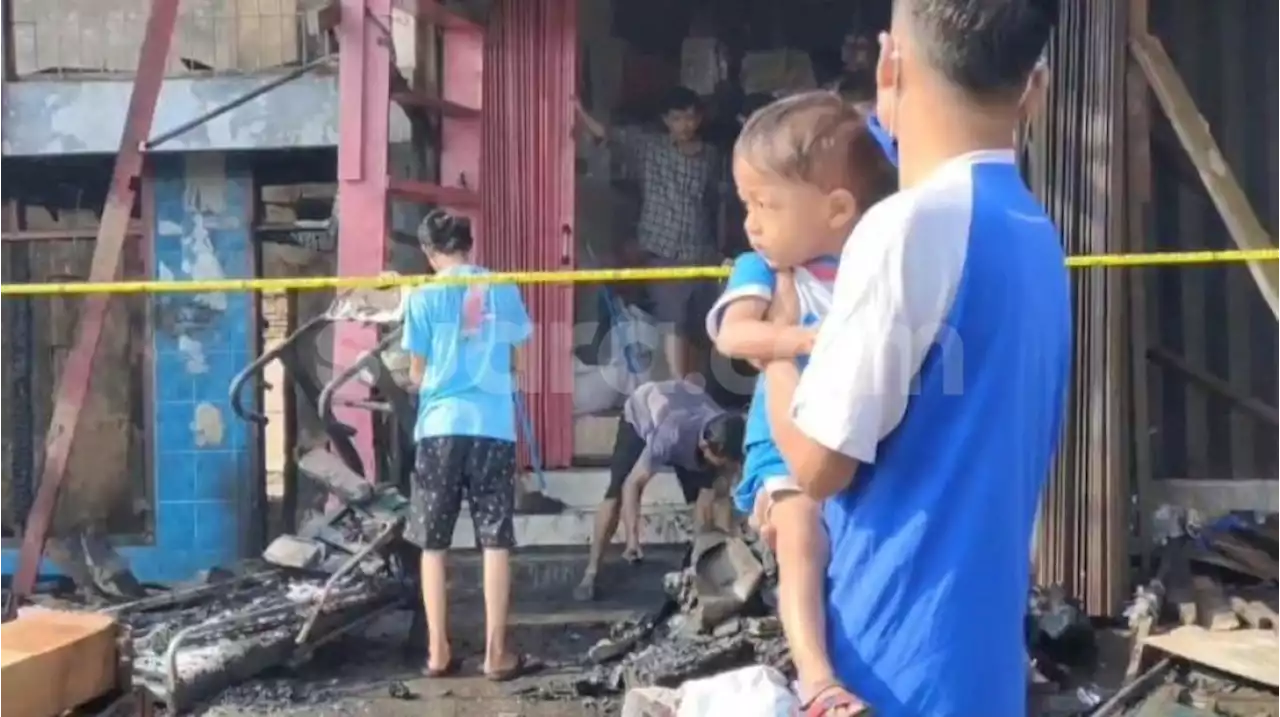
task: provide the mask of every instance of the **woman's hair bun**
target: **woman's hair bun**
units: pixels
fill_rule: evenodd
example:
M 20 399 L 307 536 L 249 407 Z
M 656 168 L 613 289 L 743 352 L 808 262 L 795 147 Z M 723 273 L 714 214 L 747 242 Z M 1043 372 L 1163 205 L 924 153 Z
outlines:
M 458 217 L 443 209 L 434 209 L 427 214 L 420 224 L 418 232 L 419 241 L 426 248 L 443 253 L 460 253 L 470 251 L 472 244 L 472 238 L 469 219 Z

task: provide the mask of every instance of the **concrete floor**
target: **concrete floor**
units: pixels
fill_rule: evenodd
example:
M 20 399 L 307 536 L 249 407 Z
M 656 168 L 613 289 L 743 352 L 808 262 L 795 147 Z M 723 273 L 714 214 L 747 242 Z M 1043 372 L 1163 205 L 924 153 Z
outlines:
M 474 717 L 479 715 L 593 717 L 617 712 L 616 702 L 591 700 L 555 701 L 525 697 L 520 693 L 533 681 L 556 679 L 557 673 L 550 671 L 506 685 L 493 684 L 481 676 L 481 658 L 477 649 L 465 663 L 459 677 L 427 679 L 418 675 L 421 658 L 411 661 L 403 658 L 398 647 L 392 646 L 389 654 L 379 655 L 375 644 L 349 642 L 339 648 L 349 657 L 345 661 L 331 653 L 325 657 L 331 664 L 305 670 L 304 676 L 269 678 L 231 690 L 197 714 L 228 717 L 255 715 L 357 715 L 439 717 Z M 521 626 L 513 629 L 515 640 L 526 653 L 553 643 L 557 649 L 582 655 L 606 631 L 598 626 L 574 631 L 559 629 L 551 635 L 545 627 Z M 458 641 L 455 651 L 471 645 Z
M 421 644 L 424 635 L 413 635 L 413 614 L 406 609 L 375 622 L 362 634 L 323 649 L 312 662 L 294 671 L 271 674 L 229 690 L 195 713 L 231 717 L 254 715 L 352 715 L 452 717 L 505 716 L 588 717 L 617 713 L 621 700 L 551 700 L 541 686 L 570 683 L 589 647 L 606 634 L 610 625 L 657 608 L 663 603 L 662 575 L 678 568 L 685 549 L 653 547 L 647 551 L 645 564 L 633 567 L 614 560 L 604 566 L 600 576 L 601 600 L 589 604 L 577 603 L 570 596 L 585 559 L 585 550 L 573 549 L 521 551 L 514 566 L 513 625 L 510 636 L 517 649 L 547 664 L 547 668 L 535 676 L 500 686 L 482 678 L 483 624 L 478 555 L 459 554 L 451 560 L 451 633 L 454 653 L 465 661 L 460 676 L 446 679 L 420 677 L 425 656 Z

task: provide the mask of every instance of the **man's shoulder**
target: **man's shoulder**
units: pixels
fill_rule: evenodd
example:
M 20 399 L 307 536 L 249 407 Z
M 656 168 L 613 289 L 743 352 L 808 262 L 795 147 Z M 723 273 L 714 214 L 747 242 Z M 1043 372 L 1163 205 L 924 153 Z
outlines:
M 848 259 L 851 252 L 891 252 L 908 255 L 917 251 L 930 253 L 947 244 L 962 244 L 967 240 L 975 210 L 972 190 L 958 182 L 931 181 L 923 185 L 898 192 L 876 204 L 862 218 L 854 229 L 841 261 Z

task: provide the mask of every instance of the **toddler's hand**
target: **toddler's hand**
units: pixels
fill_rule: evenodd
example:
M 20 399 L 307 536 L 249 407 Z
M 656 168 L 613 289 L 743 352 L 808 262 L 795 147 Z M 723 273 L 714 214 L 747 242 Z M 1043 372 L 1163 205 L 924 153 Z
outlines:
M 763 490 L 756 499 L 751 518 L 751 523 L 759 533 L 761 538 L 771 550 L 776 550 L 776 528 L 771 524 L 770 515 L 773 501 L 770 495 Z
M 793 273 L 789 271 L 781 271 L 777 273 L 774 293 L 768 310 L 766 314 L 766 318 L 776 324 L 793 325 L 800 323 L 800 312 L 799 299 Z

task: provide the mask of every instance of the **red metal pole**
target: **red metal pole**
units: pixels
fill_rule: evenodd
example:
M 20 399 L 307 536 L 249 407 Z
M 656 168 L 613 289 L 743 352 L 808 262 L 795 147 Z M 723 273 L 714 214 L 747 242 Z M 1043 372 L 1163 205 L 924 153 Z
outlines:
M 141 147 L 149 135 L 176 21 L 178 0 L 153 0 L 147 24 L 111 183 L 99 226 L 88 281 L 110 281 L 117 278 L 143 163 Z M 24 527 L 22 545 L 6 618 L 33 588 L 38 574 L 48 530 L 65 476 L 81 410 L 87 398 L 93 365 L 99 345 L 110 296 L 96 295 L 84 298 L 76 339 L 68 355 L 58 382 L 53 413 L 45 444 L 45 461 L 36 497 Z

